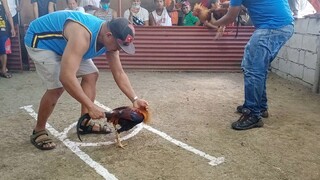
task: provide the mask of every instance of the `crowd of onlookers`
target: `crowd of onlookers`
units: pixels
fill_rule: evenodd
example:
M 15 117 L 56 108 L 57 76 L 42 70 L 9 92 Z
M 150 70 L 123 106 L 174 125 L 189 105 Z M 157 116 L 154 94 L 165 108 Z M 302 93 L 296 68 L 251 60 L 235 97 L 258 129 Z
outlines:
M 126 18 L 135 25 L 150 26 L 197 26 L 205 24 L 193 12 L 194 4 L 193 4 L 187 0 L 153 0 L 154 6 L 154 10 L 149 11 L 141 5 L 141 0 L 130 0 L 131 6 L 125 10 L 122 16 Z M 14 26 L 19 23 L 18 11 L 20 10 L 19 5 L 16 0 L 0 0 L 0 21 L 4 21 L 3 26 L 5 27 L 0 27 L 0 55 L 1 67 L 0 76 L 6 78 L 12 77 L 6 66 L 7 62 L 7 54 L 11 53 L 10 37 L 15 37 Z M 88 13 L 105 20 L 110 21 L 119 15 L 115 9 L 110 8 L 112 4 L 116 0 L 66 0 L 66 5 L 65 10 L 74 10 Z M 56 11 L 56 6 L 57 0 L 30 0 L 32 7 L 34 18 L 37 18 L 46 14 Z M 197 4 L 201 4 L 211 12 L 222 12 L 220 17 L 224 15 L 227 11 L 229 0 L 198 0 Z M 293 14 L 296 18 L 304 14 L 303 12 L 311 13 L 315 11 L 308 2 L 308 0 L 288 0 L 291 9 Z M 242 11 L 246 13 L 240 14 L 240 25 L 251 25 L 250 17 L 246 11 Z M 311 10 L 307 11 L 308 6 Z M 311 4 L 315 7 L 314 3 Z

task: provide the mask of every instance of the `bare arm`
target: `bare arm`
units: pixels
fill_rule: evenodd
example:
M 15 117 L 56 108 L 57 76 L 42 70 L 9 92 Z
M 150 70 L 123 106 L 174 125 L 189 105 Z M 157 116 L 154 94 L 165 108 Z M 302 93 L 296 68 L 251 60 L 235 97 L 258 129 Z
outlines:
M 145 21 L 144 22 L 144 26 L 149 26 L 149 20 Z
M 156 24 L 153 16 L 152 13 L 149 13 L 149 18 L 150 24 L 148 25 L 152 26 L 156 26 Z
M 89 32 L 85 28 L 79 24 L 74 22 L 69 22 L 65 26 L 64 35 L 68 41 L 66 47 L 62 56 L 61 63 L 60 80 L 63 86 L 68 93 L 74 98 L 88 109 L 89 114 L 93 119 L 102 118 L 104 115 L 94 104 L 90 99 L 84 92 L 76 76 L 76 73 L 79 67 L 82 60 L 83 56 L 88 49 L 89 48 L 90 36 Z
M 195 24 L 195 26 L 199 26 L 201 23 L 199 19 Z
M 55 11 L 55 3 L 51 2 L 49 2 L 48 7 L 48 12 L 51 13 Z
M 124 71 L 121 64 L 119 55 L 119 51 L 112 51 L 107 53 L 106 54 L 108 60 L 109 58 L 109 66 L 113 75 L 115 81 L 122 92 L 133 102 L 133 101 L 136 96 L 136 95 L 132 87 L 128 77 L 126 73 Z M 134 106 L 137 107 L 144 106 L 142 107 L 146 107 L 149 105 L 148 104 L 145 100 L 141 99 L 136 100 L 138 101 L 134 101 Z
M 38 6 L 37 2 L 34 2 L 33 5 L 33 11 L 34 17 L 35 19 L 39 17 Z
M 13 20 L 13 19 L 8 6 L 7 0 L 2 0 L 6 15 L 11 28 L 11 36 L 14 37 L 16 36 L 15 31 Z

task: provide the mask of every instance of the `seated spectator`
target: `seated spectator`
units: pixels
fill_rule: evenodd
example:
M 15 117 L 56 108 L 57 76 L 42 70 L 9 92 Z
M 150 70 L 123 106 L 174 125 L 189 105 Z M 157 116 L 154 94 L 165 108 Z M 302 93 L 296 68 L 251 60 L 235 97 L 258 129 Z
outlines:
M 37 18 L 50 13 L 55 11 L 56 10 L 55 8 L 57 0 L 31 0 L 31 3 L 33 7 L 34 18 Z
M 184 1 L 188 1 L 186 0 L 176 0 L 175 7 L 175 8 L 178 12 L 178 25 L 181 26 L 183 25 L 183 21 L 184 15 L 182 11 L 182 4 Z
M 169 15 L 171 18 L 172 25 L 176 26 L 177 24 L 178 26 L 178 11 L 180 10 L 176 9 L 176 0 L 165 0 L 165 6 L 169 14 Z
M 124 18 L 128 19 L 131 22 L 135 25 L 143 25 L 148 26 L 149 24 L 149 13 L 146 9 L 141 7 L 141 0 L 132 0 L 132 6 L 124 12 Z
M 100 3 L 101 8 L 98 9 L 92 14 L 99 18 L 107 21 L 108 22 L 117 17 L 117 12 L 114 10 L 110 8 L 110 0 L 101 0 Z
M 84 8 L 86 13 L 93 14 L 95 10 L 97 10 L 99 8 L 100 4 L 100 0 L 81 0 L 80 3 L 80 5 L 79 6 Z
M 156 9 L 151 13 L 150 14 L 150 18 L 149 16 L 150 21 L 150 25 L 153 26 L 172 26 L 171 18 L 168 13 L 165 6 L 164 5 L 164 0 L 154 0 L 154 2 L 156 5 Z
M 83 7 L 79 7 L 78 4 L 78 0 L 66 0 L 67 5 L 68 7 L 64 10 L 70 10 L 79 11 L 84 13 L 85 11 Z
M 182 3 L 182 12 L 184 13 L 183 26 L 198 26 L 200 25 L 200 21 L 198 17 L 194 16 L 191 10 L 191 6 L 189 2 L 187 1 L 186 1 Z

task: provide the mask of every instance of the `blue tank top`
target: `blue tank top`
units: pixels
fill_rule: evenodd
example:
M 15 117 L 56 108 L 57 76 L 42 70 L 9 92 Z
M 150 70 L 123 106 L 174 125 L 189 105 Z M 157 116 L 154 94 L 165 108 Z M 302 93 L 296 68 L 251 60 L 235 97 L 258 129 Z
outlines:
M 57 11 L 38 18 L 31 22 L 24 38 L 26 46 L 30 47 L 49 50 L 53 51 L 59 55 L 62 55 L 67 43 L 67 41 L 63 35 L 64 26 L 67 21 L 71 21 L 76 22 L 80 24 L 86 28 L 91 35 L 90 45 L 88 51 L 84 54 L 83 59 L 87 59 L 96 57 L 101 55 L 106 52 L 105 46 L 97 51 L 96 47 L 97 43 L 97 37 L 102 26 L 104 21 L 92 15 L 85 13 L 74 11 Z
M 289 7 L 288 0 L 231 0 L 230 5 L 231 7 L 243 5 L 248 9 L 248 12 L 253 24 L 257 28 L 267 28 L 276 29 L 291 24 L 293 24 L 294 20 Z

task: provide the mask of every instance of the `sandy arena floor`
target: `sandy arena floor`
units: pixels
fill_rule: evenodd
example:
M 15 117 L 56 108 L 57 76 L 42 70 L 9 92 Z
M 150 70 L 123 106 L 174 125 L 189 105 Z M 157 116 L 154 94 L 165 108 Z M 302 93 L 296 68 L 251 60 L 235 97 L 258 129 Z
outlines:
M 149 101 L 152 112 L 152 123 L 148 126 L 141 126 L 121 136 L 129 138 L 123 142 L 127 144 L 124 150 L 108 144 L 114 142 L 114 134 L 106 135 L 91 135 L 81 136 L 85 143 L 80 143 L 75 133 L 74 124 L 79 116 L 80 105 L 65 92 L 61 98 L 49 121 L 49 130 L 58 146 L 55 150 L 43 152 L 31 145 L 29 138 L 35 123 L 35 119 L 40 99 L 44 91 L 43 85 L 35 72 L 14 73 L 12 79 L 0 78 L 0 110 L 1 114 L 0 141 L 1 150 L 0 155 L 0 179 L 10 180 L 21 179 L 103 179 L 114 178 L 124 180 L 148 180 L 152 179 L 169 180 L 256 179 L 305 179 L 320 179 L 320 95 L 314 94 L 306 87 L 283 79 L 271 73 L 268 83 L 269 109 L 270 117 L 264 120 L 266 126 L 262 128 L 239 132 L 231 129 L 230 124 L 239 118 L 239 114 L 235 113 L 235 107 L 243 102 L 243 78 L 241 73 L 195 73 L 173 72 L 129 72 L 128 75 L 137 94 Z M 103 105 L 112 108 L 125 105 L 131 105 L 129 101 L 120 91 L 113 80 L 111 73 L 102 70 L 98 84 L 97 101 Z

